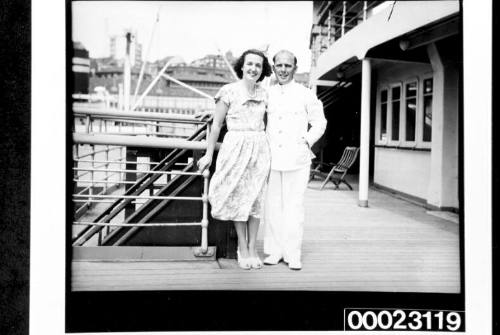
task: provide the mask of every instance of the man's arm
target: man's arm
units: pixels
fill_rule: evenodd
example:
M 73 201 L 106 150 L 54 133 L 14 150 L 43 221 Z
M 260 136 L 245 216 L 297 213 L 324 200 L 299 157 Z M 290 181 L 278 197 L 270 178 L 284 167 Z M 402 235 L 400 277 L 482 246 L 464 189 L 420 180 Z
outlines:
M 308 122 L 311 126 L 305 137 L 305 141 L 306 140 L 310 148 L 311 148 L 316 141 L 318 141 L 325 131 L 327 122 L 323 110 L 323 104 L 315 95 L 311 90 L 307 89 L 306 94 L 306 106 L 307 116 Z

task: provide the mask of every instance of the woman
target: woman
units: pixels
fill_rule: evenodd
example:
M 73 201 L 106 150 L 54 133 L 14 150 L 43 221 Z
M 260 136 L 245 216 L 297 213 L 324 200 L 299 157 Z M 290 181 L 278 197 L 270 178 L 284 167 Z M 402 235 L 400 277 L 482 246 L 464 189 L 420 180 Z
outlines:
M 267 93 L 258 83 L 271 74 L 271 68 L 265 55 L 259 50 L 250 49 L 244 52 L 234 65 L 234 69 L 240 80 L 222 87 L 215 97 L 216 105 L 211 132 L 207 141 L 207 152 L 198 162 L 198 166 L 201 172 L 211 165 L 215 144 L 225 119 L 228 131 L 220 148 L 216 163 L 216 169 L 211 179 L 209 190 L 209 200 L 212 207 L 212 216 L 217 219 L 234 221 L 238 242 L 238 263 L 241 268 L 246 269 L 254 268 L 258 269 L 262 267 L 262 262 L 258 256 L 256 249 L 256 242 L 264 190 L 270 167 L 270 152 L 265 134 L 264 117 L 267 105 Z

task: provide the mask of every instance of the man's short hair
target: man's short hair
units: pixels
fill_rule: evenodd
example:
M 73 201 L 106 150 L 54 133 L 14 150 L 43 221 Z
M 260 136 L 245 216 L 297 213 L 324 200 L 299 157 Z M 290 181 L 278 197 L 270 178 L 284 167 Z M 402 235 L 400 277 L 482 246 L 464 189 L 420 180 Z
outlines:
M 296 67 L 297 63 L 297 59 L 295 55 L 291 52 L 287 50 L 281 50 L 279 51 L 274 55 L 272 59 L 274 64 L 276 62 L 275 59 L 278 55 L 284 53 L 288 54 L 292 56 L 294 60 L 294 64 Z

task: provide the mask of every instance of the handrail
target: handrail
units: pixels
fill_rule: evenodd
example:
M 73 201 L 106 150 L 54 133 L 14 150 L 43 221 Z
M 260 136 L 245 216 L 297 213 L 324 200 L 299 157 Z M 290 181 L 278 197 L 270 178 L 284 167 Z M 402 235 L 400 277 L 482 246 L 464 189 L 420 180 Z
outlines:
M 184 122 L 197 124 L 201 124 L 206 123 L 193 116 L 180 114 L 169 114 L 149 112 L 140 112 L 136 111 L 132 112 L 118 111 L 115 109 L 104 109 L 98 110 L 93 108 L 80 106 L 82 107 L 74 107 L 73 112 L 74 116 L 91 116 L 95 118 L 113 118 L 127 120 L 137 120 L 160 121 L 177 122 L 182 123 Z
M 80 134 L 73 133 L 73 142 L 79 144 L 91 144 L 129 146 L 151 148 L 164 148 L 177 149 L 200 150 L 206 150 L 207 146 L 206 141 L 194 141 L 181 139 L 167 138 L 162 138 L 142 137 L 126 135 L 121 136 L 119 135 L 102 135 Z M 220 143 L 216 143 L 216 149 L 220 148 Z
M 74 171 L 85 171 L 104 172 L 108 171 L 109 172 L 134 172 L 138 174 L 148 173 L 151 174 L 172 175 L 198 175 L 200 174 L 196 172 L 192 172 L 170 171 L 169 172 L 163 171 L 147 171 L 127 169 L 102 169 L 95 167 L 97 168 L 73 168 Z M 141 163 L 136 163 L 139 164 Z
M 203 224 L 200 222 L 186 222 L 178 223 L 180 222 L 162 223 L 103 223 L 89 222 L 73 221 L 73 225 L 95 226 L 108 227 L 123 227 L 127 228 L 138 227 L 154 227 L 177 226 L 200 226 Z
M 125 193 L 127 195 L 140 194 L 154 183 L 160 176 L 153 174 L 149 174 L 147 170 Z M 132 199 L 121 199 L 114 202 L 102 213 L 95 219 L 95 222 L 109 221 L 122 211 L 126 206 L 132 202 Z M 187 149 L 180 148 L 176 148 L 171 152 L 157 165 L 152 168 L 149 172 L 154 171 L 165 171 L 174 165 L 176 161 L 185 154 Z M 101 228 L 93 226 L 89 226 L 82 230 L 73 241 L 73 245 L 81 245 L 96 233 L 100 232 Z M 204 123 L 204 125 L 195 131 L 188 139 L 193 141 L 200 140 L 206 136 L 206 130 L 208 127 L 208 123 Z M 138 143 L 134 142 L 135 146 L 139 146 Z M 190 168 L 188 165 L 186 168 Z

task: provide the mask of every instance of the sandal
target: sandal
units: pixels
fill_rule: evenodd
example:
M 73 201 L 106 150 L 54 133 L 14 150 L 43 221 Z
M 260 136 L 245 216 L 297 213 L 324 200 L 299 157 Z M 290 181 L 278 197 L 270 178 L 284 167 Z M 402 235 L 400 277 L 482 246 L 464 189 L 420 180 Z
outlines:
M 244 258 L 240 257 L 240 253 L 238 248 L 237 253 L 237 262 L 239 267 L 243 269 L 248 270 L 252 268 L 252 258 Z
M 263 266 L 263 264 L 260 258 L 258 257 L 252 257 L 254 258 L 250 258 L 250 263 L 252 268 L 257 269 L 261 269 Z

